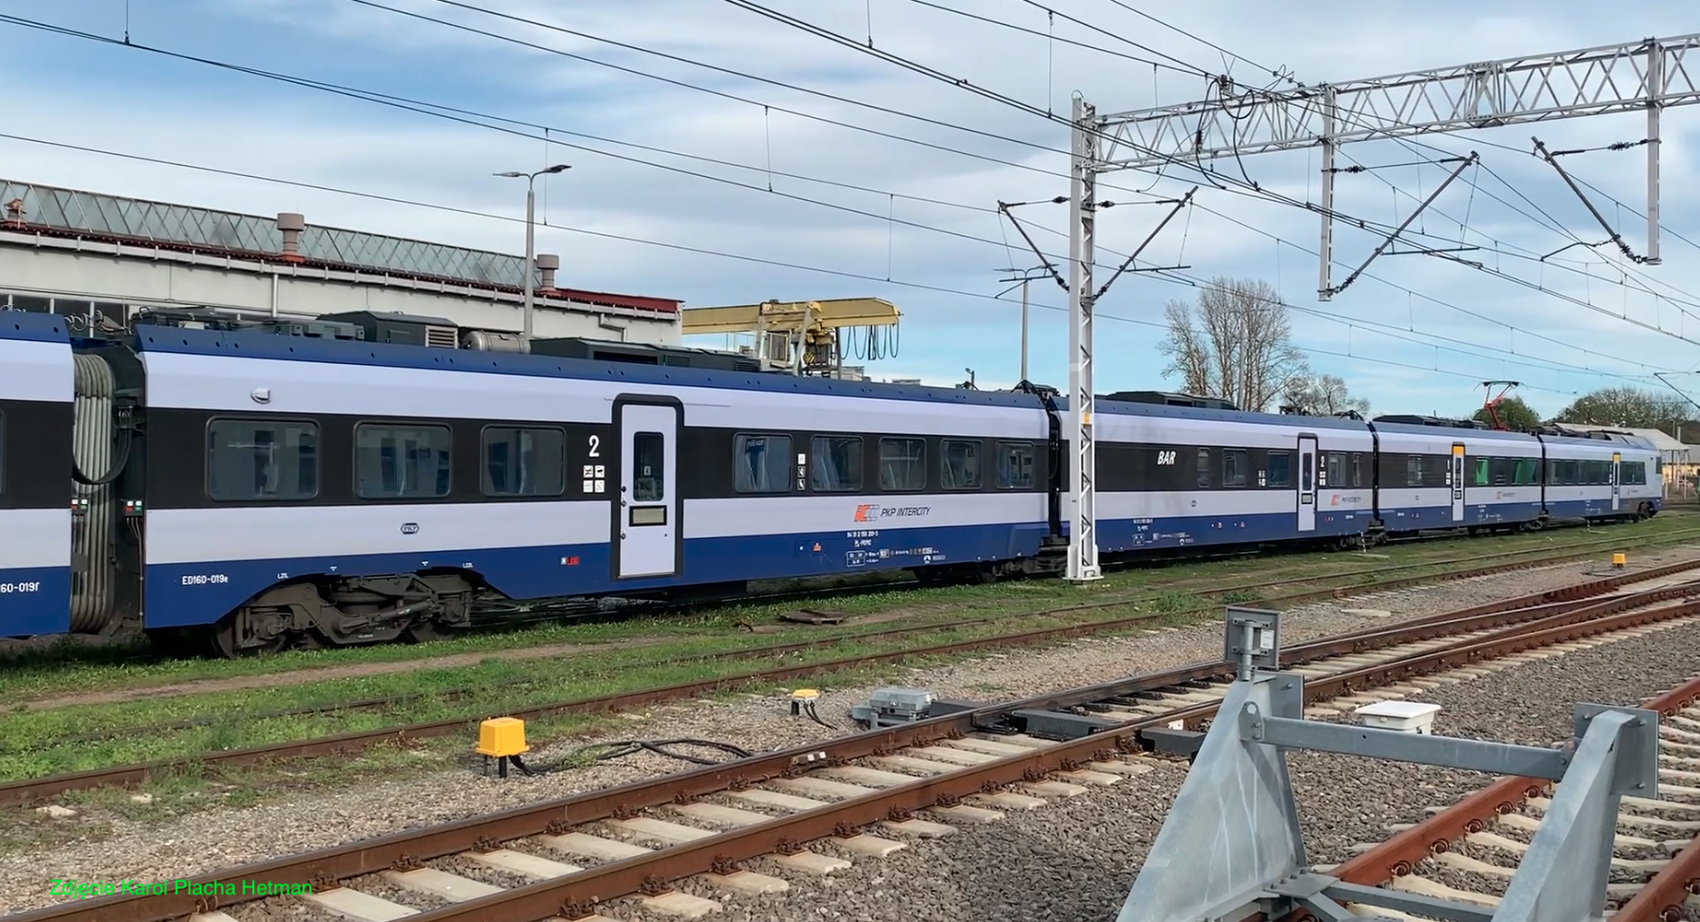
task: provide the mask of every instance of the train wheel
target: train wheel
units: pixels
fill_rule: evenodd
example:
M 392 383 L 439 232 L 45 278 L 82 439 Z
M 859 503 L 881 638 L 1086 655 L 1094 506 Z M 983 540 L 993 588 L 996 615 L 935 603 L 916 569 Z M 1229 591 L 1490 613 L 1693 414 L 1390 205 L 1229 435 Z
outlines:
M 239 645 L 237 635 L 239 611 L 226 616 L 215 624 L 205 629 L 204 639 L 208 652 L 215 657 L 234 660 L 249 655 L 281 652 L 289 647 L 289 634 L 280 632 L 268 638 L 261 644 L 245 647 Z

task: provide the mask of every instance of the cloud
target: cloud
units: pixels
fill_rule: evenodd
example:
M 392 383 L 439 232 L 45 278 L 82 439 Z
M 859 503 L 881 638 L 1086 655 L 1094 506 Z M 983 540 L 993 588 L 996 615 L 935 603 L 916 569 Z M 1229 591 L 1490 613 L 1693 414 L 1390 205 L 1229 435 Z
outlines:
M 341 0 L 161 0 L 129 13 L 136 41 L 550 126 L 554 145 L 115 47 L 10 27 L 14 41 L 0 73 L 14 88 L 9 132 L 365 191 L 505 217 L 497 220 L 0 141 L 10 178 L 262 214 L 298 209 L 315 222 L 511 252 L 520 248 L 521 189 L 489 173 L 565 160 L 575 168 L 540 189 L 540 215 L 550 223 L 864 276 L 849 277 L 540 229 L 539 249 L 559 252 L 570 285 L 683 298 L 694 305 L 853 295 L 885 296 L 905 311 L 901 353 L 872 367 L 876 375 L 958 382 L 972 366 L 983 385 L 1017 378 L 1019 309 L 995 270 L 1037 263 L 1020 236 L 992 211 L 997 201 L 1042 201 L 1067 192 L 1067 129 L 722 4 L 583 2 L 566 7 L 543 0 L 480 0 L 488 8 L 888 108 L 882 112 L 427 0 L 380 0 L 389 5 L 758 102 L 751 104 Z M 1331 302 L 1317 301 L 1317 214 L 1202 184 L 1196 207 L 1177 217 L 1143 252 L 1145 264 L 1187 265 L 1186 275 L 1266 278 L 1296 307 L 1292 327 L 1318 369 L 1343 374 L 1381 410 L 1468 411 L 1480 398 L 1471 385 L 1492 376 L 1524 380 L 1532 405 L 1553 413 L 1577 392 L 1700 360 L 1700 348 L 1625 321 L 1625 316 L 1700 341 L 1698 248 L 1666 233 L 1664 266 L 1623 264 L 1614 247 L 1555 249 L 1606 235 L 1552 167 L 1528 155 L 1531 134 L 1560 150 L 1641 140 L 1645 119 L 1628 114 L 1423 138 L 1453 154 L 1482 154 L 1414 225 L 1410 240 L 1432 247 L 1476 247 L 1439 256 L 1385 254 Z M 1410 9 L 1323 2 L 1304 11 L 1232 0 L 1223 8 L 1171 2 L 1140 4 L 1150 15 L 1312 83 L 1680 32 L 1684 7 L 1670 0 L 1622 8 L 1508 1 L 1488 17 L 1455 0 Z M 1202 97 L 1205 80 L 897 0 L 829 6 L 773 1 L 778 9 L 1062 114 L 1077 88 L 1109 112 Z M 1015 0 L 990 0 L 958 9 L 1150 61 L 1183 61 L 1258 83 L 1256 69 L 1111 4 L 1075 2 L 1057 10 L 1103 28 L 1097 32 Z M 1124 274 L 1100 302 L 1098 389 L 1164 388 L 1156 345 L 1163 302 L 1195 292 L 1153 273 Z M 1381 141 L 1342 146 L 1339 165 L 1376 168 L 1337 176 L 1336 209 L 1353 217 L 1394 225 L 1451 170 L 1426 148 Z M 1203 182 L 1193 169 L 1102 176 L 1098 196 L 1119 203 L 1100 212 L 1098 285 L 1155 227 L 1166 207 L 1134 204 Z M 1570 155 L 1562 162 L 1637 254 L 1645 247 L 1643 149 Z M 1664 116 L 1663 216 L 1668 229 L 1700 243 L 1700 180 L 1694 111 L 1675 108 Z M 1210 168 L 1303 203 L 1318 198 L 1315 150 L 1215 161 Z M 1062 385 L 1068 372 L 1064 295 L 1049 281 L 1033 284 L 1031 377 Z M 123 5 L 113 2 L 17 12 L 112 36 L 122 32 Z M 1016 212 L 1051 260 L 1067 254 L 1067 207 L 1039 203 Z M 1332 282 L 1338 286 L 1383 238 L 1344 221 L 1335 224 Z M 568 130 L 726 161 L 730 166 L 563 135 Z M 905 137 L 976 154 L 1002 163 L 904 142 Z M 594 151 L 643 158 L 675 169 L 636 164 Z

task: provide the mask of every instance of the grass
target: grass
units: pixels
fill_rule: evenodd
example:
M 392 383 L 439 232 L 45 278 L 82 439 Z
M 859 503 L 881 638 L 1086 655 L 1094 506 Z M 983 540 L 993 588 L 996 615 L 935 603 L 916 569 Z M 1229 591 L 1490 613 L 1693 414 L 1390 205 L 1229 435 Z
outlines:
M 237 660 L 160 660 L 139 644 L 103 651 L 70 641 L 35 652 L 0 659 L 0 701 L 19 701 L 25 710 L 30 697 L 50 697 L 69 689 L 87 692 L 277 674 L 330 667 L 358 667 L 367 663 L 393 663 L 548 646 L 578 645 L 600 657 L 611 657 L 624 645 L 645 650 L 651 658 L 669 656 L 663 649 L 685 640 L 711 644 L 740 636 L 746 645 L 819 638 L 826 630 L 783 622 L 754 639 L 739 624 L 771 624 L 797 604 L 774 602 L 767 604 L 737 604 L 602 623 L 559 624 L 468 636 L 417 646 L 392 645 L 296 652 Z M 1474 555 L 1465 555 L 1457 542 L 1397 544 L 1369 556 L 1346 553 L 1266 556 L 1129 568 L 1079 588 L 1054 580 L 1027 580 L 935 589 L 901 589 L 833 599 L 824 606 L 867 621 L 880 615 L 894 621 L 879 628 L 1010 614 L 1075 602 L 1116 599 L 1147 600 L 1161 611 L 1179 611 L 1197 590 L 1267 578 L 1312 578 L 1356 585 L 1374 580 L 1376 572 L 1394 566 L 1513 551 L 1551 551 L 1602 539 L 1596 530 L 1477 539 L 1467 544 Z M 1611 530 L 1624 541 L 1652 541 L 1686 528 L 1686 518 L 1675 516 Z
M 425 645 L 298 651 L 234 661 L 159 658 L 142 642 L 94 647 L 70 639 L 50 647 L 0 658 L 0 701 L 24 701 L 61 694 L 65 688 L 92 691 L 168 685 L 183 682 L 251 677 L 318 668 L 407 662 L 440 656 L 478 654 L 557 645 L 584 645 L 603 657 L 620 645 L 642 645 L 651 650 L 683 638 L 715 640 L 740 632 L 740 624 L 767 624 L 796 603 L 722 604 L 663 616 L 640 616 L 621 621 L 547 625 L 494 633 L 478 633 Z M 1004 614 L 1078 601 L 1125 597 L 1131 601 L 1155 597 L 1157 606 L 1181 605 L 1180 596 L 1201 589 L 1271 577 L 1345 580 L 1348 585 L 1370 581 L 1375 570 L 1420 562 L 1522 550 L 1550 550 L 1602 540 L 1598 529 L 1569 532 L 1397 545 L 1376 550 L 1374 557 L 1353 553 L 1285 554 L 1139 567 L 1112 572 L 1097 583 L 1077 588 L 1053 579 L 922 589 L 897 589 L 836 598 L 820 605 L 854 616 L 902 617 L 902 624 Z M 1686 529 L 1690 520 L 1682 515 L 1611 529 L 1610 537 L 1643 542 Z M 780 627 L 760 636 L 764 644 L 822 636 L 823 629 L 780 622 Z
M 526 631 L 533 644 L 645 639 L 645 646 L 607 646 L 592 656 L 579 655 L 519 660 L 488 656 L 468 665 L 433 667 L 267 688 L 219 691 L 45 710 L 16 705 L 0 719 L 0 781 L 38 777 L 434 720 L 473 717 L 580 698 L 739 674 L 762 664 L 749 658 L 668 663 L 661 660 L 763 646 L 797 639 L 838 637 L 837 643 L 789 655 L 782 663 L 798 665 L 1076 623 L 1150 615 L 1160 623 L 1185 623 L 1216 615 L 1220 604 L 1261 602 L 1297 587 L 1231 591 L 1212 600 L 1199 597 L 1198 589 L 1267 578 L 1343 578 L 1348 585 L 1372 582 L 1383 567 L 1427 563 L 1411 576 L 1457 570 L 1458 543 L 1387 547 L 1368 569 L 1361 555 L 1343 553 L 1192 563 L 1119 572 L 1080 590 L 1051 579 L 888 593 L 847 598 L 832 606 L 855 613 L 888 615 L 895 606 L 907 613 L 904 619 L 831 629 L 797 626 L 758 636 L 737 631 L 736 622 L 773 618 L 783 606 L 744 606 L 685 616 Z M 128 812 L 188 808 L 210 798 L 219 802 L 309 784 L 345 782 L 372 758 L 374 771 L 443 767 L 436 753 L 466 753 L 465 738 L 421 744 L 395 756 L 375 755 L 236 770 L 213 777 L 197 772 L 161 779 L 145 790 L 157 796 L 147 805 L 131 801 L 129 792 L 92 792 L 77 797 L 108 798 Z M 32 687 L 83 688 L 260 674 L 310 666 L 417 659 L 420 647 L 295 654 L 241 662 L 169 662 L 130 667 L 78 665 L 0 679 L 0 700 Z M 1543 535 L 1478 540 L 1467 545 L 1479 556 L 1510 550 L 1552 550 L 1600 538 L 1580 532 L 1574 541 Z M 1001 615 L 1002 620 L 932 630 L 895 638 L 857 637 L 895 627 Z M 1656 520 L 1611 531 L 1623 543 L 1653 540 L 1680 530 L 1682 524 Z M 521 636 L 463 638 L 430 647 L 430 652 L 494 653 L 508 646 L 480 646 Z M 414 696 L 385 708 L 281 715 L 277 711 L 325 707 L 390 696 Z M 533 734 L 581 732 L 595 723 L 581 716 L 532 721 Z M 1073 602 L 1111 602 L 1102 608 L 1043 615 L 1037 609 Z M 878 674 L 886 665 L 810 680 L 820 684 Z M 1001 690 L 987 686 L 985 697 L 1000 697 Z M 162 726 L 196 720 L 195 727 Z
M 732 675 L 757 667 L 749 660 L 662 663 L 658 660 L 820 636 L 822 629 L 801 627 L 758 637 L 725 629 L 771 606 L 752 606 L 738 611 L 699 615 L 647 625 L 674 635 L 647 646 L 605 649 L 596 655 L 523 660 L 488 657 L 476 663 L 261 689 L 216 692 L 39 711 L 16 709 L 0 719 L 0 781 L 234 749 L 429 720 L 469 718 L 573 699 Z M 882 614 L 895 604 L 913 609 L 918 620 L 1029 613 L 1015 625 L 1002 621 L 945 628 L 898 638 L 857 639 L 853 634 L 895 626 L 884 622 L 851 629 L 838 643 L 787 656 L 783 663 L 799 665 L 1061 625 L 1149 615 L 1152 620 L 1105 632 L 1105 636 L 1217 618 L 1221 603 L 1257 603 L 1299 587 L 1233 590 L 1213 599 L 1200 598 L 1197 588 L 1267 578 L 1346 576 L 1349 585 L 1375 580 L 1359 555 L 1338 554 L 1188 564 L 1120 573 L 1079 591 L 1050 580 L 924 590 L 848 599 L 842 608 Z M 378 779 L 398 781 L 447 770 L 479 771 L 470 727 L 462 734 L 371 747 L 359 754 L 219 769 L 195 763 L 131 789 L 99 789 L 62 794 L 56 801 L 86 814 L 88 821 L 65 825 L 22 809 L 0 812 L 0 851 L 22 851 L 109 835 L 117 822 L 156 823 L 202 810 L 275 801 Z M 967 652 L 836 670 L 809 678 L 809 684 L 828 687 L 896 680 L 910 670 L 980 656 Z M 533 746 L 634 725 L 626 718 L 613 715 L 555 715 L 527 721 Z M 1417 576 L 1460 568 L 1440 561 L 1462 556 L 1445 544 L 1386 548 L 1373 569 L 1422 563 L 1428 565 L 1401 575 Z M 395 695 L 417 696 L 402 704 L 378 710 L 267 717 L 269 712 Z M 1549 550 L 1577 543 L 1545 535 L 1472 542 L 1482 555 L 1524 548 Z M 1680 526 L 1656 521 L 1612 532 L 1628 544 L 1680 531 Z M 789 719 L 780 688 L 746 686 L 713 697 L 772 693 L 775 719 Z M 1117 601 L 1105 607 L 1050 615 L 1033 614 L 1034 609 L 1067 601 Z M 980 681 L 970 688 L 975 696 L 993 700 L 1009 697 L 1009 689 L 994 681 Z M 645 637 L 634 624 L 608 624 L 588 636 Z M 157 730 L 159 724 L 200 719 L 200 726 Z M 241 669 L 245 663 L 200 663 L 204 667 Z

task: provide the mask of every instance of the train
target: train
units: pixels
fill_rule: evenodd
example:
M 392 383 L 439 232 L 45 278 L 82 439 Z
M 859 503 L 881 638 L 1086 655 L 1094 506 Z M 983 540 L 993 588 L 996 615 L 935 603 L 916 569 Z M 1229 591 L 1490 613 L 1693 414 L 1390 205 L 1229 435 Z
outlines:
M 527 350 L 475 348 L 445 320 L 359 313 L 315 323 L 226 323 L 145 310 L 116 331 L 47 313 L 0 312 L 0 638 L 95 633 L 132 621 L 161 645 L 231 657 L 287 647 L 426 640 L 467 627 L 483 604 L 555 598 L 709 598 L 735 596 L 757 581 L 905 569 L 928 581 L 1050 574 L 1062 570 L 1069 536 L 1063 474 L 1070 447 L 1065 396 L 1025 382 L 1011 391 L 874 383 L 768 372 L 736 353 L 543 339 Z M 1429 529 L 1484 531 L 1539 528 L 1559 520 L 1630 520 L 1657 514 L 1662 496 L 1659 455 L 1647 440 L 1621 433 L 1506 432 L 1433 418 L 1247 412 L 1217 402 L 1135 391 L 1096 401 L 1098 545 L 1105 562 L 1207 547 L 1315 544 L 1356 547 Z

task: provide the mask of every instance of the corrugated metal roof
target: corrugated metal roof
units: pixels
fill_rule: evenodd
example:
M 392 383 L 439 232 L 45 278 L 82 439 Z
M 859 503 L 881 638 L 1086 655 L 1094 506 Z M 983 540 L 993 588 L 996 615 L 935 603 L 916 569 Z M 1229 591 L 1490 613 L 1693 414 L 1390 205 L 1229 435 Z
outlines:
M 0 221 L 14 226 L 130 242 L 144 242 L 176 249 L 249 255 L 265 259 L 278 259 L 284 242 L 275 217 L 265 217 L 0 179 Z M 517 290 L 524 288 L 524 256 L 308 224 L 299 236 L 299 252 L 305 263 L 356 268 L 425 279 Z M 591 301 L 611 301 L 619 306 L 668 312 L 677 311 L 680 302 L 667 299 L 585 292 Z

